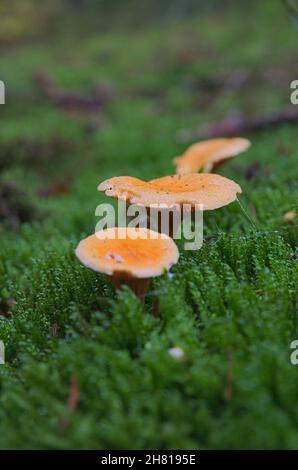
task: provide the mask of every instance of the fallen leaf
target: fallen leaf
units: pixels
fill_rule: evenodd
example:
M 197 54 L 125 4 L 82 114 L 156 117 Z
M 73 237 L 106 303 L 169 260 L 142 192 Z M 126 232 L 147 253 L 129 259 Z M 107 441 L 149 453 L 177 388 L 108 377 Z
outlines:
M 200 139 L 211 139 L 219 136 L 224 137 L 231 137 L 237 135 L 244 135 L 253 132 L 258 132 L 269 129 L 278 127 L 285 124 L 297 124 L 298 120 L 298 110 L 294 107 L 290 108 L 286 108 L 271 114 L 261 116 L 247 117 L 240 111 L 236 110 L 236 111 L 227 115 L 223 120 L 214 122 L 200 130 L 184 129 L 177 132 L 177 139 L 182 142 Z
M 78 406 L 79 402 L 79 398 L 80 394 L 77 380 L 76 376 L 72 376 L 70 380 L 69 393 L 66 408 L 69 414 L 70 414 L 74 413 Z M 65 431 L 69 424 L 69 417 L 65 417 L 60 421 L 59 426 L 59 430 L 61 434 Z
M 261 168 L 260 163 L 257 161 L 255 161 L 245 169 L 244 175 L 246 180 L 250 181 L 251 180 L 258 176 L 259 176 Z
M 38 191 L 38 195 L 42 198 L 46 198 L 60 196 L 64 196 L 68 194 L 69 194 L 70 190 L 69 185 L 66 183 L 60 182 L 62 183 L 57 183 L 47 187 L 43 188 L 42 189 Z
M 0 316 L 6 317 L 10 309 L 11 310 L 13 308 L 16 303 L 14 299 L 10 298 L 6 298 L 8 299 L 3 299 L 0 303 Z
M 228 402 L 231 401 L 233 394 L 233 365 L 234 351 L 232 347 L 230 347 L 227 352 L 227 369 L 225 381 L 224 395 L 224 399 Z
M 278 155 L 287 157 L 290 153 L 290 150 L 286 145 L 281 142 L 279 143 L 278 143 L 276 148 Z

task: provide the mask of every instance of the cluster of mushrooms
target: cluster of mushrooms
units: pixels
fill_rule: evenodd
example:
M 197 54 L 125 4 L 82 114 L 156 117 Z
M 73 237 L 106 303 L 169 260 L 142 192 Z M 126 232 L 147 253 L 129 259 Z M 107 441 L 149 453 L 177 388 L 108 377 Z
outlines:
M 188 204 L 192 209 L 201 204 L 204 211 L 216 209 L 227 205 L 236 200 L 237 194 L 242 192 L 240 186 L 232 180 L 210 172 L 215 169 L 225 161 L 247 150 L 250 145 L 248 139 L 240 138 L 220 138 L 208 140 L 193 144 L 180 156 L 172 160 L 176 166 L 176 175 L 162 177 L 146 182 L 136 178 L 127 176 L 114 177 L 99 184 L 98 190 L 113 198 L 124 201 L 129 205 L 134 204 L 141 206 L 149 210 L 153 203 L 169 207 L 180 207 L 184 204 Z M 82 240 L 76 248 L 76 255 L 82 264 L 95 271 L 106 275 L 118 290 L 123 284 L 128 285 L 143 302 L 152 278 L 159 276 L 168 271 L 179 260 L 179 252 L 171 234 L 162 233 L 160 226 L 156 232 L 144 227 L 115 227 L 102 230 Z

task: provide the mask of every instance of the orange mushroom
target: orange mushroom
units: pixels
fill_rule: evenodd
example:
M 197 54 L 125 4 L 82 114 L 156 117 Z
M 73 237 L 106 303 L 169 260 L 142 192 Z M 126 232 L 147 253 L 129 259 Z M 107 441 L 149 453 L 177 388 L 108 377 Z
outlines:
M 217 168 L 221 164 L 227 160 L 247 150 L 251 145 L 250 141 L 244 138 L 236 137 L 234 138 L 220 138 L 212 139 L 196 143 L 190 146 L 181 156 L 174 158 L 173 162 L 176 166 L 176 172 L 179 174 L 184 174 L 200 172 L 207 173 Z
M 291 210 L 287 212 L 283 215 L 283 218 L 286 222 L 291 223 L 293 223 L 297 216 L 297 212 L 295 210 Z
M 242 192 L 240 186 L 232 180 L 217 174 L 198 174 L 194 174 L 166 176 L 146 182 L 136 178 L 127 176 L 114 177 L 103 182 L 98 186 L 98 190 L 104 192 L 108 196 L 125 201 L 129 204 L 134 204 L 148 207 L 160 204 L 164 204 L 170 207 L 185 204 L 203 204 L 203 210 L 211 210 L 222 207 L 232 202 L 236 199 L 238 193 Z
M 239 185 L 232 180 L 216 174 L 196 174 L 176 175 L 163 177 L 146 182 L 136 178 L 125 176 L 115 177 L 103 182 L 98 186 L 98 190 L 105 192 L 106 195 L 122 200 L 131 205 L 144 206 L 147 210 L 149 216 L 149 210 L 156 207 L 159 212 L 165 211 L 180 210 L 180 212 L 183 205 L 188 205 L 193 212 L 200 206 L 200 210 L 213 210 L 224 206 L 234 201 L 237 197 L 237 193 L 241 193 L 241 189 Z M 169 235 L 173 237 L 173 226 L 170 219 Z M 159 224 L 158 231 L 161 231 Z
M 109 277 L 110 281 L 114 284 L 116 288 L 120 288 L 122 284 L 128 285 L 143 302 L 149 286 L 151 278 L 159 276 L 170 269 L 178 261 L 179 253 L 176 245 L 173 240 L 164 234 L 157 233 L 145 228 L 132 228 L 120 227 L 102 230 L 82 240 L 77 247 L 75 253 L 81 263 L 93 270 L 104 274 Z

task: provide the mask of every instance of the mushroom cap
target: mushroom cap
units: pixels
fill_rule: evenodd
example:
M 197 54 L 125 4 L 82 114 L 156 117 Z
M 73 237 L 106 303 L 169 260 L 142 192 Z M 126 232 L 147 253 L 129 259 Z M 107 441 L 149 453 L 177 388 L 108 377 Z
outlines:
M 172 265 L 176 264 L 179 258 L 178 248 L 173 240 L 164 234 L 157 233 L 145 228 L 134 228 L 118 227 L 99 231 L 92 235 L 82 240 L 78 245 L 75 252 L 81 263 L 95 271 L 103 273 L 110 276 L 119 274 L 132 278 L 149 278 L 158 276 L 169 270 Z
M 237 198 L 237 194 L 242 192 L 240 186 L 232 180 L 216 174 L 201 174 L 196 173 L 192 174 L 167 176 L 145 182 L 136 178 L 124 176 L 115 177 L 105 181 L 98 186 L 99 191 L 104 191 L 106 195 L 126 201 L 129 204 L 134 204 L 149 207 L 153 207 L 159 205 L 164 205 L 168 208 L 180 206 L 184 204 L 190 204 L 193 208 L 195 204 L 201 204 L 203 210 L 212 210 L 226 205 L 232 202 Z
M 287 211 L 283 216 L 283 219 L 288 222 L 290 222 L 294 221 L 297 216 L 297 212 L 294 210 L 289 210 L 291 211 Z
M 200 171 L 207 173 L 209 172 L 220 163 L 237 155 L 243 152 L 249 148 L 251 144 L 250 141 L 244 138 L 236 137 L 234 138 L 219 138 L 207 140 L 193 144 L 180 156 L 175 158 L 173 161 L 176 166 L 176 173 L 181 174 L 194 173 Z

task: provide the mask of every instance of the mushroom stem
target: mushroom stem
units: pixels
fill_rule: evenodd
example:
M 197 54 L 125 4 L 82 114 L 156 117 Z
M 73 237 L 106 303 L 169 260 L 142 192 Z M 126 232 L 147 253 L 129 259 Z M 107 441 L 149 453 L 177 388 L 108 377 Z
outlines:
M 153 215 L 154 221 L 154 230 L 161 234 L 163 233 L 173 239 L 175 238 L 179 230 L 180 224 L 184 220 L 180 220 L 180 222 L 177 226 L 173 210 L 169 209 L 168 210 L 163 208 L 161 209 L 154 209 L 153 213 L 151 213 L 151 209 L 147 207 L 147 213 L 148 225 L 150 225 L 150 220 Z M 167 222 L 164 227 L 163 222 Z M 182 213 L 182 219 L 183 217 L 183 211 Z
M 161 234 L 163 233 L 167 235 L 173 239 L 177 233 L 180 227 L 174 227 L 174 216 L 172 211 L 169 211 L 168 218 L 168 223 L 166 227 L 163 227 L 162 220 L 165 209 L 154 209 L 154 225 L 153 229 Z M 146 207 L 147 214 L 147 218 L 142 220 L 141 224 L 135 224 L 134 226 L 137 228 L 146 226 L 144 228 L 150 227 L 150 218 L 152 214 L 150 212 L 150 207 Z M 127 221 L 128 225 L 134 221 L 134 216 L 127 216 Z
M 215 172 L 223 166 L 224 166 L 225 163 L 229 160 L 231 159 L 228 157 L 226 158 L 224 158 L 221 160 L 213 163 L 212 172 Z
M 121 274 L 116 274 L 112 276 L 107 276 L 116 289 L 120 289 L 123 285 L 127 285 L 135 294 L 139 298 L 142 303 L 144 303 L 146 294 L 149 288 L 150 284 L 150 279 L 146 278 L 133 278 L 133 277 Z
M 168 225 L 167 229 L 169 230 L 165 230 L 165 232 L 169 237 L 174 238 L 175 234 L 176 236 L 177 229 L 180 227 L 174 229 L 174 215 L 172 211 L 170 210 L 168 213 Z M 160 210 L 158 213 L 158 232 L 160 233 L 164 233 L 164 230 L 162 226 L 162 213 Z

